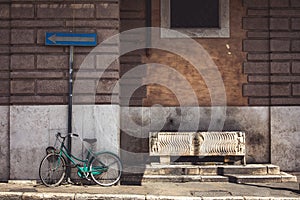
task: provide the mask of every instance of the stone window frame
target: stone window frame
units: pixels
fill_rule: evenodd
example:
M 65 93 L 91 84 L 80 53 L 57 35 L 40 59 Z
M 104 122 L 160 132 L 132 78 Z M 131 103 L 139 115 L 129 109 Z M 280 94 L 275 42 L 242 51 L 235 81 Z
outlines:
M 189 37 L 196 38 L 229 38 L 230 36 L 230 14 L 229 7 L 230 0 L 219 0 L 219 20 L 220 28 L 171 28 L 171 15 L 170 8 L 171 6 L 170 1 L 172 0 L 161 0 L 161 11 L 160 9 L 161 17 L 161 27 L 164 28 L 175 30 L 184 34 L 188 35 Z M 170 34 L 170 32 L 162 30 L 161 33 L 161 37 L 166 38 L 182 38 L 181 34 Z

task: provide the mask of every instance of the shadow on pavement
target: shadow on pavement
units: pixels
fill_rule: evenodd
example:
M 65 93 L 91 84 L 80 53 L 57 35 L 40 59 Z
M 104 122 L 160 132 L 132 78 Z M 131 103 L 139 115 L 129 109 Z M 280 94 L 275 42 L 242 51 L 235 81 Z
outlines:
M 299 189 L 295 189 L 289 188 L 278 186 L 279 187 L 273 186 L 263 185 L 252 183 L 236 183 L 238 184 L 248 186 L 252 186 L 261 188 L 265 188 L 275 190 L 284 191 L 288 191 L 292 192 L 296 194 L 300 194 L 300 190 Z

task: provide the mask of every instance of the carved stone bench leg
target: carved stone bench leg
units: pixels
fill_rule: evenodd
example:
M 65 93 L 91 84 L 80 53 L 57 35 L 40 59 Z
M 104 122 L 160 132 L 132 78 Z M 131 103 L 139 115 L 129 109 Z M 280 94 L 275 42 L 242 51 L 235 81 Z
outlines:
M 243 156 L 243 165 L 246 165 L 246 156 Z
M 171 161 L 170 157 L 171 156 L 160 156 L 160 164 L 170 164 L 170 159 Z

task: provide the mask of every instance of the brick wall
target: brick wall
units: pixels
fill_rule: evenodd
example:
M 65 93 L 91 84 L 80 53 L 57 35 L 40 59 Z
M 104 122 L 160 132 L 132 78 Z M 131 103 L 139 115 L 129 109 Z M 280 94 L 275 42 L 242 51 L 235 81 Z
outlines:
M 138 50 L 126 54 L 120 57 L 120 74 L 121 78 L 120 85 L 120 104 L 126 106 L 127 102 L 126 100 L 130 99 L 129 104 L 131 106 L 142 106 L 142 101 L 145 96 L 146 98 L 146 86 L 142 86 L 142 80 L 146 75 L 146 70 L 138 74 L 134 74 L 126 75 L 126 79 L 121 77 L 132 69 L 139 65 L 144 64 L 143 59 L 146 55 L 145 50 Z M 120 32 L 136 28 L 146 27 L 146 0 L 120 0 Z M 130 91 L 133 84 L 141 85 L 132 95 L 128 95 L 128 91 Z M 122 42 L 126 43 L 131 42 L 135 43 L 137 39 L 135 35 L 132 40 L 128 39 L 125 41 L 121 41 L 121 44 L 120 48 L 125 48 Z
M 246 58 L 245 54 L 242 50 L 242 42 L 246 37 L 246 33 L 242 26 L 242 18 L 246 15 L 246 11 L 243 6 L 242 1 L 238 0 L 230 0 L 230 38 L 194 38 L 209 54 L 211 58 L 217 66 L 222 77 L 226 92 L 227 100 L 227 105 L 232 106 L 243 106 L 247 105 L 247 99 L 242 94 L 242 90 L 243 84 L 247 82 L 247 77 L 243 74 L 242 67 L 243 63 Z M 185 105 L 180 105 L 181 106 L 211 106 L 211 98 L 206 84 L 203 78 L 189 62 L 177 55 L 167 52 L 152 50 L 150 56 L 143 59 L 147 62 L 164 64 L 174 69 L 178 72 L 181 73 L 188 82 L 197 96 L 199 104 L 196 105 L 185 88 L 176 80 L 174 80 L 167 74 L 158 70 L 148 71 L 148 76 L 154 77 L 154 79 L 158 77 L 172 80 L 177 89 L 181 89 L 181 96 L 185 98 Z M 169 89 L 160 85 L 151 85 L 147 87 L 147 96 L 144 100 L 144 105 L 151 106 L 155 104 L 159 104 L 165 106 L 180 106 L 178 101 L 174 93 Z M 160 0 L 152 0 L 152 25 L 155 26 L 160 27 Z M 222 92 L 223 91 L 216 87 L 212 89 L 221 96 Z M 215 76 L 204 78 L 215 81 Z M 220 102 L 215 102 L 215 104 L 220 105 L 222 104 L 222 98 Z
M 10 51 L 9 47 L 10 41 L 10 6 L 9 1 L 1 1 L 0 4 L 0 104 L 5 105 L 9 103 L 9 78 L 10 58 L 9 60 Z
M 146 95 L 146 86 L 142 86 L 137 89 L 132 95 L 129 95 L 129 90 L 130 92 L 133 86 L 142 85 L 143 79 L 146 75 L 146 70 L 141 71 L 141 73 L 130 73 L 129 71 L 142 64 L 144 64 L 143 58 L 146 54 L 145 50 L 138 50 L 126 54 L 120 57 L 120 105 L 125 107 L 130 106 L 143 106 L 143 99 Z M 136 28 L 146 27 L 146 13 L 145 11 L 146 7 L 145 0 L 120 0 L 120 31 L 124 31 Z M 121 119 L 120 123 L 121 129 L 120 138 L 120 144 L 122 151 L 121 157 L 125 163 L 128 159 L 125 152 L 138 152 L 142 149 L 145 149 L 147 145 L 147 140 L 138 137 L 134 137 L 130 132 L 124 131 L 127 124 L 125 120 L 128 119 L 128 115 L 126 116 L 124 115 L 125 111 L 121 107 L 121 111 L 120 115 Z M 132 39 L 128 39 L 121 41 L 120 49 L 127 47 L 121 44 L 127 43 L 136 42 L 136 36 L 133 36 Z M 129 101 L 129 106 L 128 103 L 128 99 Z
M 247 54 L 247 59 L 244 65 L 244 73 L 248 75 L 248 83 L 243 86 L 243 95 L 247 97 L 249 105 L 300 105 L 299 90 L 300 77 L 299 74 L 300 44 L 299 40 L 300 34 L 300 0 L 244 0 L 244 4 L 247 8 L 247 15 L 243 20 L 243 28 L 247 30 L 247 39 L 243 41 L 243 49 Z
M 230 21 L 231 25 L 231 38 L 227 39 L 196 39 L 209 53 L 218 67 L 224 80 L 227 96 L 228 105 L 236 106 L 241 105 L 247 105 L 247 98 L 243 97 L 242 92 L 242 86 L 246 81 L 246 77 L 242 72 L 242 64 L 246 56 L 242 51 L 242 40 L 246 37 L 242 27 L 242 17 L 246 14 L 240 0 L 233 0 L 231 3 L 231 17 Z M 148 55 L 143 51 L 136 51 L 121 57 L 121 75 L 127 72 L 137 66 L 144 63 L 161 63 L 173 68 L 184 75 L 196 93 L 200 106 L 207 106 L 211 104 L 209 92 L 203 79 L 189 63 L 183 59 L 171 53 L 158 50 L 151 50 Z M 150 106 L 154 104 L 160 104 L 166 106 L 178 106 L 179 103 L 171 90 L 165 87 L 158 85 L 147 85 L 149 86 L 139 88 L 131 98 L 131 105 L 142 106 Z M 138 28 L 146 25 L 146 9 L 145 0 L 121 0 L 121 31 L 127 30 L 133 28 Z M 157 77 L 169 77 L 162 75 L 162 72 L 149 70 L 129 79 L 122 79 L 121 84 L 121 103 L 126 97 L 128 85 L 132 81 L 137 82 L 142 80 L 146 75 L 154 80 Z M 152 0 L 152 26 L 156 27 L 160 27 L 160 0 Z M 188 103 L 184 106 L 192 106 L 192 103 Z M 229 45 L 231 49 L 227 50 L 226 45 Z M 183 88 L 182 97 L 186 93 Z M 174 83 L 180 88 L 180 83 Z M 189 98 L 186 94 L 187 100 Z M 138 38 L 133 38 L 137 40 Z
M 1 83 L 0 98 L 1 104 L 66 104 L 68 93 L 68 76 L 69 54 L 69 47 L 54 47 L 45 46 L 45 32 L 87 32 L 98 33 L 98 43 L 100 43 L 105 39 L 119 32 L 119 4 L 118 0 L 103 0 L 75 1 L 67 0 L 58 2 L 48 1 L 27 1 L 1 1 L 0 6 L 0 55 L 1 59 L 0 78 Z M 98 86 L 97 92 L 96 103 L 107 103 L 111 100 L 112 89 L 119 77 L 119 67 L 117 62 L 106 71 L 103 79 Z M 75 47 L 74 61 L 75 75 L 85 57 L 92 49 L 92 47 Z M 95 84 L 96 79 L 88 79 Z M 89 68 L 94 69 L 95 65 Z
M 0 85 L 0 104 L 67 104 L 68 64 L 69 51 L 68 47 L 48 47 L 44 45 L 45 31 L 56 31 L 97 32 L 99 42 L 112 35 L 125 30 L 146 26 L 145 0 L 121 0 L 121 11 L 119 11 L 119 0 L 103 0 L 75 1 L 67 0 L 54 3 L 50 1 L 15 1 L 1 0 L 0 5 Z M 243 4 L 236 0 L 232 0 L 230 9 L 231 15 L 231 38 L 227 40 L 223 39 L 201 39 L 197 40 L 212 56 L 219 67 L 225 83 L 228 104 L 233 106 L 244 105 L 299 105 L 300 95 L 300 31 L 300 5 L 299 0 L 244 0 Z M 151 105 L 157 103 L 164 105 L 174 106 L 178 104 L 172 93 L 165 88 L 153 86 L 139 88 L 131 98 L 131 105 Z M 177 65 L 181 70 L 186 62 L 174 59 L 164 59 L 166 53 L 152 51 L 151 55 L 146 56 L 145 51 L 136 51 L 121 57 L 121 76 L 137 65 L 147 62 L 166 61 L 170 67 L 175 60 Z M 119 77 L 119 65 L 116 61 L 107 72 L 97 91 L 96 103 L 110 103 L 112 98 L 112 89 Z M 146 72 L 121 82 L 121 103 L 123 98 L 127 98 L 127 88 L 131 81 L 140 82 L 146 76 Z M 75 51 L 75 68 L 78 69 L 82 61 L 92 48 L 78 47 Z M 152 26 L 159 26 L 159 16 L 160 8 L 159 0 L 152 0 Z M 209 105 L 209 97 L 206 102 L 207 92 L 199 92 L 199 97 L 202 101 L 201 106 Z M 231 55 L 222 55 L 227 52 L 226 43 L 231 45 Z M 245 59 L 243 52 L 248 53 Z M 243 35 L 245 29 L 248 36 Z M 239 23 L 243 22 L 242 29 Z M 243 13 L 245 8 L 248 13 Z M 89 80 L 95 84 L 95 80 Z M 197 79 L 193 79 L 198 85 Z

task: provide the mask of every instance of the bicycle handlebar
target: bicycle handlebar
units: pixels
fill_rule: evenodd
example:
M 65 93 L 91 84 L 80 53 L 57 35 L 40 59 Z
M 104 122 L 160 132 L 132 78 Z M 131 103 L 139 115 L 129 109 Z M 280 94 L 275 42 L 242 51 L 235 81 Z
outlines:
M 70 137 L 79 137 L 79 135 L 74 133 L 70 135 L 72 136 Z
M 57 138 L 59 137 L 63 139 L 64 139 L 66 138 L 62 136 L 60 132 L 57 132 L 56 136 Z
M 59 137 L 63 139 L 64 140 L 67 136 L 74 137 L 79 137 L 79 135 L 74 133 L 69 133 L 65 136 L 61 136 L 63 135 L 59 132 L 56 134 L 56 137 Z

